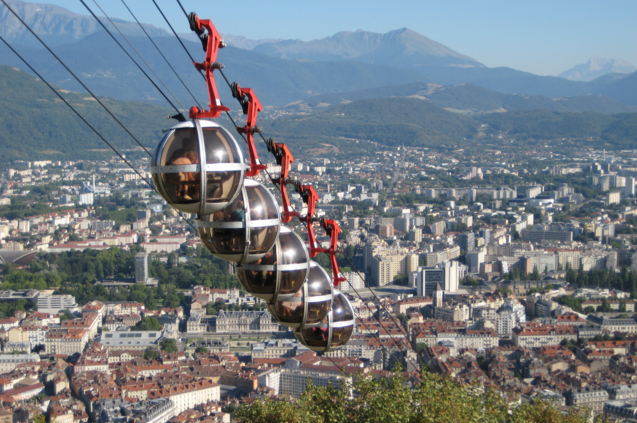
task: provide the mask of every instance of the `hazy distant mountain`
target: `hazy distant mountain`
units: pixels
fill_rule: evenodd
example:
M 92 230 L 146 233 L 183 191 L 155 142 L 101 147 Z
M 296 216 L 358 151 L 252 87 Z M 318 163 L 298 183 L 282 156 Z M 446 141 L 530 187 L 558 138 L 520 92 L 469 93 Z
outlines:
M 489 68 L 472 58 L 457 52 L 441 44 L 411 30 L 405 28 L 382 34 L 361 31 L 338 33 L 331 37 L 306 42 L 299 40 L 289 40 L 260 44 L 252 50 L 275 57 L 320 61 L 347 60 L 369 63 L 381 63 L 422 72 L 428 80 L 442 85 L 451 85 L 471 83 L 493 90 L 511 94 L 521 93 L 551 97 L 579 96 L 594 93 L 585 82 L 569 81 L 562 78 L 541 76 L 504 67 L 498 68 Z
M 605 85 L 600 91 L 602 94 L 617 100 L 625 104 L 632 106 L 637 106 L 637 71 L 623 78 L 612 82 Z
M 340 32 L 330 37 L 306 42 L 299 40 L 287 40 L 260 44 L 253 49 L 255 51 L 272 56 L 283 58 L 292 58 L 317 61 L 354 59 L 361 62 L 389 64 L 400 67 L 415 68 L 426 66 L 484 67 L 481 63 L 470 57 L 454 51 L 435 41 L 407 28 L 403 28 L 383 34 L 368 32 L 360 30 L 353 32 Z
M 550 97 L 548 98 L 583 96 L 600 93 L 629 105 L 637 104 L 637 95 L 630 89 L 632 79 L 621 83 L 621 73 L 606 74 L 591 82 L 573 81 L 558 77 L 540 76 L 505 67 L 488 68 L 469 56 L 463 55 L 411 30 L 405 28 L 382 34 L 361 31 L 338 33 L 331 37 L 305 42 L 298 40 L 251 40 L 241 36 L 225 35 L 227 44 L 236 48 L 228 48 L 220 54 L 219 59 L 242 85 L 258 88 L 262 104 L 282 106 L 314 95 L 359 90 L 420 81 L 431 82 L 445 86 L 471 83 L 500 93 Z M 37 32 L 93 84 L 99 94 L 121 98 L 164 103 L 114 43 L 104 33 L 94 18 L 73 13 L 61 7 L 7 0 Z M 45 75 L 64 88 L 76 90 L 81 89 L 49 58 L 29 49 L 42 49 L 34 39 L 4 7 L 0 7 L 0 34 L 15 45 L 19 45 L 28 58 L 45 69 Z M 166 47 L 172 64 L 189 84 L 201 83 L 201 77 L 193 69 L 174 37 L 163 29 L 144 25 L 159 44 Z M 175 77 L 164 70 L 166 66 L 135 23 L 117 19 L 118 26 L 136 45 L 159 74 L 169 81 Z M 193 33 L 181 35 L 195 56 L 203 58 L 201 47 Z M 24 68 L 4 47 L 0 46 L 0 63 Z M 586 107 L 614 110 L 615 104 L 600 104 L 599 99 L 585 99 Z M 182 99 L 188 95 L 177 85 L 171 87 Z M 622 90 L 623 83 L 629 88 Z
M 588 82 L 607 74 L 614 73 L 622 73 L 626 74 L 636 72 L 637 68 L 625 60 L 619 59 L 610 59 L 594 56 L 585 63 L 577 65 L 572 68 L 561 73 L 557 76 L 574 81 L 584 81 Z
M 506 94 L 490 90 L 472 83 L 450 86 L 444 86 L 428 83 L 414 83 L 408 84 L 375 88 L 364 90 L 315 96 L 288 106 L 289 111 L 304 111 L 321 110 L 328 107 L 366 99 L 400 97 L 415 97 L 430 101 L 439 107 L 470 114 L 480 114 L 494 112 L 504 112 L 516 110 L 530 110 L 539 109 L 560 112 L 595 112 L 605 114 L 632 112 L 636 109 L 607 97 L 595 95 L 553 98 L 523 94 Z
M 270 38 L 255 40 L 250 39 L 243 36 L 237 36 L 229 34 L 220 34 L 223 38 L 227 45 L 243 49 L 249 50 L 253 50 L 256 46 L 267 43 L 276 43 L 282 41 L 281 39 L 272 39 Z
M 50 45 L 57 45 L 75 42 L 102 29 L 96 20 L 91 16 L 80 15 L 58 6 L 47 4 L 28 3 L 15 0 L 7 0 L 8 4 L 23 18 L 30 27 Z M 3 4 L 0 8 L 0 34 L 6 40 L 12 43 L 42 48 L 40 44 L 9 10 Z M 112 19 L 125 35 L 145 35 L 136 22 L 130 22 L 119 19 Z M 163 29 L 158 28 L 144 23 L 144 27 L 152 37 L 168 36 L 169 34 Z M 115 30 L 108 20 L 104 19 L 105 24 L 111 29 Z
M 218 61 L 226 66 L 224 72 L 231 81 L 237 81 L 244 87 L 254 88 L 263 105 L 283 106 L 291 102 L 319 94 L 377 87 L 400 83 L 407 83 L 426 80 L 425 76 L 412 70 L 347 61 L 331 62 L 314 62 L 280 59 L 233 47 L 227 47 L 219 52 Z M 74 43 L 56 46 L 56 52 L 97 94 L 125 100 L 146 101 L 165 106 L 165 102 L 158 92 L 105 32 L 100 31 Z M 202 103 L 207 102 L 207 93 L 204 82 L 174 37 L 162 37 L 155 40 L 178 73 Z M 180 99 L 186 109 L 192 105 L 193 101 L 146 37 L 128 36 L 130 40 L 150 65 Z M 18 50 L 50 81 L 68 90 L 84 91 L 56 61 L 53 57 L 38 50 L 20 46 Z M 217 83 L 222 101 L 234 109 L 238 105 L 221 77 L 217 77 Z M 0 43 L 0 64 L 15 66 L 26 70 L 25 66 Z M 195 59 L 205 57 L 200 44 L 184 40 L 185 44 Z

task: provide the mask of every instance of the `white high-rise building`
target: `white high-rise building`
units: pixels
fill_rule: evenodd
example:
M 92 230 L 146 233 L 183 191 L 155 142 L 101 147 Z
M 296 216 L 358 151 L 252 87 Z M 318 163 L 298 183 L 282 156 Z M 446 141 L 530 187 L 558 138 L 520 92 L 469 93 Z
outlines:
M 496 329 L 498 336 L 503 337 L 510 336 L 513 330 L 516 326 L 516 315 L 512 308 L 508 306 L 502 306 L 498 311 L 496 321 Z
M 474 273 L 478 273 L 480 269 L 480 264 L 485 262 L 486 252 L 483 248 L 479 250 L 475 250 L 467 254 L 466 259 L 469 266 L 469 272 Z
M 342 274 L 347 280 L 343 282 L 338 286 L 339 290 L 344 292 L 358 290 L 362 289 L 365 285 L 364 280 L 364 275 L 362 275 L 357 272 L 347 272 Z
M 78 195 L 78 204 L 81 205 L 93 205 L 94 203 L 94 194 L 92 193 L 84 193 Z
M 62 310 L 71 310 L 77 307 L 77 305 L 74 297 L 70 295 L 59 295 L 45 294 L 41 293 L 38 297 L 37 307 L 39 312 L 43 313 L 54 314 L 58 314 Z
M 138 252 L 135 257 L 135 274 L 137 283 L 146 283 L 149 277 L 148 264 L 148 252 Z
M 432 297 L 439 284 L 444 292 L 454 293 L 459 290 L 459 265 L 457 261 L 447 261 L 432 267 L 422 267 L 418 268 L 417 291 L 417 296 L 425 296 Z
M 622 194 L 627 197 L 634 197 L 635 195 L 635 183 L 636 181 L 634 177 L 626 177 L 625 180 L 625 185 L 622 191 Z

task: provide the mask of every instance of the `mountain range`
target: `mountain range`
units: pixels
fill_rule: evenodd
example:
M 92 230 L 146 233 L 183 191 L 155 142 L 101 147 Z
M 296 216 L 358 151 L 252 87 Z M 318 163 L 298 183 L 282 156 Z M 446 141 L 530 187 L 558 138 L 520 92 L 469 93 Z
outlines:
M 633 148 L 637 124 L 637 112 L 608 115 L 597 113 L 564 113 L 545 110 L 514 110 L 507 113 L 476 114 L 468 116 L 446 110 L 420 97 L 363 98 L 334 106 L 312 114 L 263 117 L 259 124 L 268 136 L 287 143 L 297 158 L 338 155 L 344 157 L 368 154 L 372 151 L 398 145 L 422 146 L 440 150 L 463 148 L 477 151 L 484 147 L 479 131 L 493 132 L 496 136 L 503 131 L 521 141 L 531 142 L 556 137 L 575 138 L 575 147 Z M 96 135 L 37 78 L 15 68 L 0 65 L 0 161 L 19 159 L 37 160 L 42 159 L 67 160 L 104 158 L 113 155 Z M 153 149 L 163 132 L 176 122 L 166 119 L 172 111 L 151 104 L 102 98 L 106 105 L 146 147 Z M 143 154 L 137 145 L 92 98 L 84 94 L 57 89 L 114 147 L 133 159 Z M 454 97 L 453 91 L 441 90 L 437 95 Z M 470 88 L 480 94 L 481 87 Z M 231 125 L 222 119 L 222 125 Z
M 586 81 L 588 82 L 608 74 L 627 74 L 637 72 L 637 68 L 625 60 L 617 59 L 610 59 L 594 56 L 585 63 L 577 65 L 570 69 L 565 71 L 558 75 L 559 77 L 575 81 Z
M 370 65 L 353 61 L 319 62 L 279 59 L 242 49 L 227 47 L 220 52 L 218 61 L 225 65 L 224 73 L 232 81 L 237 81 L 244 87 L 253 87 L 263 105 L 283 106 L 291 102 L 318 94 L 369 88 L 427 80 L 423 75 L 411 70 L 379 65 Z M 139 100 L 167 106 L 166 102 L 146 78 L 105 32 L 99 31 L 76 42 L 55 47 L 56 54 L 99 95 L 126 100 Z M 204 82 L 175 38 L 161 37 L 154 40 L 201 104 L 207 103 L 207 93 Z M 188 108 L 195 103 L 146 37 L 127 37 L 149 64 L 182 102 L 184 108 Z M 55 58 L 39 49 L 17 46 L 20 53 L 52 82 L 68 90 L 77 91 L 83 90 L 58 63 Z M 0 63 L 24 69 L 25 65 L 0 43 Z M 216 77 L 222 101 L 234 107 L 236 103 L 221 77 Z M 200 43 L 182 40 L 194 58 L 204 58 Z M 117 35 L 123 45 L 127 44 Z
M 488 68 L 475 59 L 455 51 L 408 28 L 403 28 L 383 35 L 364 31 L 340 32 L 331 37 L 306 42 L 298 40 L 252 40 L 238 36 L 227 36 L 229 43 L 239 47 L 228 47 L 220 52 L 218 60 L 226 66 L 225 72 L 244 86 L 255 87 L 263 104 L 278 107 L 316 95 L 370 89 L 416 82 L 427 82 L 445 86 L 452 85 L 473 84 L 499 93 L 547 97 L 551 99 L 601 94 L 630 106 L 637 106 L 637 81 L 619 74 L 612 78 L 599 78 L 590 82 L 574 81 L 559 77 L 541 76 L 504 67 Z M 76 14 L 59 7 L 8 0 L 25 19 L 77 73 L 81 74 L 100 95 L 129 100 L 140 100 L 166 105 L 164 101 L 113 41 L 106 36 L 92 17 Z M 42 54 L 41 48 L 4 7 L 0 9 L 0 33 L 44 72 L 44 76 L 64 88 L 74 90 L 80 89 L 48 54 Z M 203 83 L 177 41 L 161 28 L 145 25 L 148 31 L 202 104 L 206 99 Z M 117 25 L 187 108 L 193 101 L 179 84 L 135 23 L 116 19 Z M 194 57 L 203 59 L 200 43 L 193 41 L 193 33 L 181 38 Z M 4 48 L 0 48 L 0 64 L 25 68 Z M 232 101 L 227 90 L 221 89 L 223 102 Z
M 629 112 L 637 110 L 637 108 L 629 106 L 607 97 L 599 95 L 551 98 L 543 96 L 532 96 L 525 94 L 506 94 L 490 90 L 471 83 L 448 86 L 442 86 L 430 83 L 412 83 L 401 85 L 391 86 L 355 91 L 321 95 L 310 97 L 306 100 L 298 101 L 287 106 L 286 110 L 293 112 L 304 112 L 321 110 L 336 105 L 346 104 L 357 100 L 393 97 L 413 97 L 427 100 L 440 107 L 453 111 L 468 114 L 500 113 L 515 110 L 530 110 L 539 109 L 562 112 L 596 112 L 604 114 L 609 114 Z
M 29 25 L 32 29 L 50 45 L 54 46 L 76 42 L 103 29 L 92 16 L 86 16 L 74 13 L 64 8 L 49 4 L 41 4 L 31 3 L 14 0 L 6 0 L 10 7 L 18 13 Z M 0 9 L 0 34 L 4 39 L 13 44 L 28 46 L 40 49 L 41 45 L 4 5 Z M 143 32 L 136 23 L 114 18 L 113 20 L 124 34 L 131 35 L 144 36 Z M 159 37 L 173 35 L 162 29 L 147 24 L 143 24 L 145 30 L 153 37 Z M 111 30 L 115 30 L 109 21 L 103 17 L 103 23 Z
M 260 53 L 282 58 L 318 61 L 352 60 L 375 64 L 381 63 L 404 68 L 411 68 L 415 69 L 427 66 L 438 66 L 477 67 L 482 68 L 486 67 L 474 59 L 456 52 L 418 33 L 407 28 L 403 28 L 383 34 L 379 34 L 359 30 L 355 32 L 340 32 L 331 37 L 305 42 L 298 40 L 284 40 L 259 44 L 252 50 Z

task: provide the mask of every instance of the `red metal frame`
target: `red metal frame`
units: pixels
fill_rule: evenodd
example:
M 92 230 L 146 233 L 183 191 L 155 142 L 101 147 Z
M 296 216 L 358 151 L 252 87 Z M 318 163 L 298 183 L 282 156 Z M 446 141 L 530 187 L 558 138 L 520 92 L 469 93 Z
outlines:
M 281 219 L 282 223 L 289 223 L 294 216 L 298 217 L 299 216 L 298 212 L 292 210 L 287 191 L 287 185 L 291 164 L 294 160 L 294 157 L 285 144 L 277 143 L 273 140 L 269 140 L 268 150 L 275 156 L 276 163 L 282 167 L 278 179 L 272 179 L 272 182 L 278 185 L 281 195 L 283 211 Z
M 246 125 L 243 127 L 236 127 L 238 133 L 246 133 L 247 142 L 251 165 L 249 170 L 246 171 L 246 176 L 253 177 L 259 175 L 260 171 L 266 169 L 266 165 L 260 163 L 256 147 L 254 141 L 254 133 L 260 131 L 256 125 L 258 112 L 262 111 L 262 106 L 253 90 L 250 88 L 242 88 L 237 84 L 236 86 L 238 99 L 241 101 L 242 99 L 247 98 L 248 103 Z
M 280 188 L 283 206 L 282 223 L 289 223 L 295 216 L 305 223 L 308 231 L 309 254 L 312 259 L 320 252 L 329 253 L 335 287 L 346 280 L 340 273 L 336 258 L 338 239 L 341 229 L 335 220 L 323 219 L 319 220 L 322 227 L 330 238 L 330 247 L 326 249 L 317 247 L 317 242 L 314 232 L 313 223 L 317 221 L 314 217 L 318 195 L 312 186 L 295 183 L 296 190 L 302 197 L 304 202 L 307 206 L 307 213 L 303 217 L 291 208 L 286 185 L 289 181 L 289 171 L 294 158 L 286 145 L 270 140 L 268 146 L 270 152 L 274 154 L 277 162 L 281 167 L 279 178 L 271 180 Z M 202 63 L 193 62 L 198 71 L 204 71 L 209 95 L 209 111 L 203 111 L 197 107 L 192 107 L 189 114 L 191 119 L 208 118 L 217 118 L 222 112 L 231 110 L 221 104 L 214 79 L 213 70 L 223 67 L 216 60 L 219 48 L 225 47 L 220 35 L 210 20 L 200 20 L 197 15 L 191 14 L 191 28 L 199 35 L 202 40 L 206 40 L 206 60 Z M 254 140 L 254 133 L 260 132 L 256 124 L 258 114 L 263 108 L 252 88 L 242 88 L 236 83 L 236 92 L 233 84 L 233 94 L 244 106 L 247 100 L 247 117 L 245 126 L 236 128 L 238 132 L 246 134 L 251 167 L 246 172 L 246 176 L 253 177 L 259 175 L 260 171 L 266 169 L 266 165 L 260 163 Z M 204 31 L 207 31 L 207 41 L 204 37 Z
M 195 19 L 198 28 L 202 33 L 205 29 L 208 33 L 205 62 L 201 63 L 194 62 L 194 66 L 200 71 L 204 70 L 209 97 L 209 111 L 203 111 L 197 107 L 192 107 L 189 114 L 191 119 L 206 118 L 217 118 L 222 112 L 231 110 L 221 104 L 215 82 L 213 73 L 214 67 L 219 65 L 216 62 L 218 49 L 225 46 L 219 33 L 214 26 L 211 20 L 200 20 L 197 16 Z
M 321 225 L 330 237 L 330 246 L 328 249 L 318 248 L 314 248 L 314 257 L 317 252 L 323 252 L 329 254 L 333 275 L 334 287 L 336 287 L 342 282 L 346 281 L 346 278 L 341 276 L 336 257 L 337 250 L 338 236 L 341 232 L 341 229 L 335 220 L 321 219 Z M 312 247 L 310 247 L 310 254 L 312 257 Z
M 273 182 L 280 187 L 283 209 L 282 223 L 289 223 L 294 216 L 305 223 L 308 232 L 309 254 L 312 259 L 320 252 L 329 254 L 333 277 L 333 283 L 335 287 L 345 280 L 341 275 L 336 259 L 338 236 L 342 231 L 335 220 L 320 219 L 321 225 L 330 237 L 330 248 L 324 249 L 318 247 L 314 231 L 313 224 L 316 220 L 314 217 L 319 196 L 311 185 L 295 184 L 296 191 L 302 196 L 303 201 L 307 206 L 307 211 L 305 216 L 301 216 L 298 212 L 292 210 L 289 199 L 286 185 L 289 181 L 289 173 L 291 165 L 294 159 L 291 153 L 285 144 L 277 143 L 273 140 L 269 140 L 269 151 L 273 153 L 277 162 L 281 167 L 281 171 L 278 179 L 273 178 Z

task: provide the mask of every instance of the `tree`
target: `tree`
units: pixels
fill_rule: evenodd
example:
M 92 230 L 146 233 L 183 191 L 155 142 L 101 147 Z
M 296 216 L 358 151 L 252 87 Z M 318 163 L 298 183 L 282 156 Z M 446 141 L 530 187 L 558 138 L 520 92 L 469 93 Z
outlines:
M 540 274 L 537 265 L 534 265 L 533 271 L 531 275 L 531 280 L 540 280 Z
M 160 331 L 163 327 L 155 317 L 145 317 L 139 321 L 131 330 L 134 331 Z
M 164 338 L 160 343 L 160 348 L 161 350 L 169 353 L 176 352 L 178 351 L 177 343 L 176 343 L 175 339 Z
M 150 347 L 145 350 L 143 355 L 144 359 L 153 360 L 157 360 L 159 357 L 160 356 L 158 351 L 155 349 Z
M 206 347 L 200 346 L 199 346 L 195 349 L 195 353 L 200 353 L 205 354 L 209 353 L 209 351 Z
M 74 315 L 67 309 L 63 310 L 62 309 L 59 313 L 60 321 L 61 322 L 74 319 Z
M 529 402 L 519 407 L 509 416 L 508 406 L 497 391 L 490 389 L 483 393 L 477 393 L 473 386 L 466 387 L 449 377 L 427 372 L 422 373 L 421 382 L 410 388 L 400 370 L 396 369 L 389 378 L 366 377 L 361 375 L 342 382 L 342 386 L 351 384 L 358 396 L 348 399 L 348 390 L 336 385 L 318 387 L 309 382 L 299 401 L 260 399 L 242 405 L 237 409 L 236 418 L 244 422 L 268 423 L 281 421 L 299 423 L 319 422 L 326 423 L 373 422 L 439 422 L 443 423 L 460 422 L 491 423 L 547 423 L 552 422 L 585 423 L 588 416 L 586 410 L 572 409 L 568 415 L 562 415 L 560 409 L 551 403 L 540 401 Z

